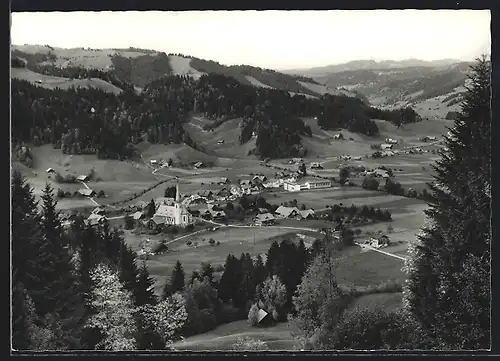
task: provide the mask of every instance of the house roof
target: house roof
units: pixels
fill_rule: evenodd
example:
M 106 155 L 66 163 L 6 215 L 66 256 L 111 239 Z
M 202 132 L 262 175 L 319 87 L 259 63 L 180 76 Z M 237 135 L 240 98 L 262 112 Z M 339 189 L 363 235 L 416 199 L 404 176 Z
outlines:
M 295 212 L 299 212 L 298 208 L 296 207 L 289 207 L 281 206 L 274 212 L 284 216 L 286 216 L 287 217 L 295 211 Z
M 79 189 L 77 192 L 83 195 L 88 196 L 93 195 L 91 194 L 96 193 L 93 190 L 85 188 L 81 188 L 83 189 Z
M 255 218 L 261 221 L 266 221 L 275 220 L 275 217 L 270 213 L 266 213 L 262 214 L 258 214 Z
M 52 172 L 54 172 L 54 169 L 52 168 L 48 168 L 46 171 L 47 173 Z
M 155 214 L 151 220 L 157 225 L 164 224 L 166 220 L 164 216 L 157 215 Z
M 300 215 L 304 218 L 306 218 L 311 215 L 314 215 L 315 212 L 311 209 L 307 210 L 303 210 L 299 211 Z
M 138 220 L 139 219 L 143 216 L 143 212 L 137 211 L 139 212 L 135 212 L 132 216 L 134 220 Z
M 95 214 L 91 214 L 86 220 L 88 224 L 95 225 L 102 221 L 104 221 L 105 217 L 101 215 Z
M 77 180 L 82 181 L 88 179 L 88 176 L 86 175 L 79 175 L 77 178 Z
M 223 210 L 219 211 L 216 211 L 212 209 L 209 210 L 212 216 L 225 217 L 226 215 L 224 211 Z
M 257 320 L 259 324 L 268 314 L 267 312 L 261 309 L 259 309 L 257 316 L 258 316 Z
M 104 212 L 104 209 L 101 207 L 97 207 L 93 209 L 92 212 L 94 214 L 96 214 L 100 212 Z

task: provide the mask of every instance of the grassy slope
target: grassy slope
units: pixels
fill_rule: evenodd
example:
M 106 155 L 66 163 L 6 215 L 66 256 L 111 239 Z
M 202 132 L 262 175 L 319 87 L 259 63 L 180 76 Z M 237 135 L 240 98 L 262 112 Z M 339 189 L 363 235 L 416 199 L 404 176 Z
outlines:
M 287 323 L 279 323 L 272 327 L 260 328 L 251 327 L 245 319 L 220 326 L 213 330 L 204 334 L 190 337 L 178 342 L 174 343 L 173 347 L 178 350 L 208 351 L 221 350 L 234 350 L 233 346 L 239 337 L 249 337 L 263 341 L 267 344 L 270 350 L 294 350 L 297 346 L 295 341 L 292 336 Z
M 70 79 L 59 77 L 40 74 L 24 68 L 11 68 L 11 77 L 14 78 L 28 81 L 34 85 L 40 86 L 49 89 L 59 88 L 64 90 L 73 87 L 78 88 L 76 87 L 88 88 L 90 87 L 99 89 L 110 93 L 117 94 L 122 93 L 121 89 L 107 82 L 97 78 L 87 79 Z M 37 80 L 42 80 L 41 84 L 36 83 Z

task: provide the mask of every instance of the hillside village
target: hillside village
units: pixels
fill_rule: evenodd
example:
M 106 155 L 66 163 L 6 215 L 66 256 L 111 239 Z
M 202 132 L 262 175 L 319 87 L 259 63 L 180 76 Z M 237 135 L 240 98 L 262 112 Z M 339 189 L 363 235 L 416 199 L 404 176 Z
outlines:
M 106 49 L 26 44 L 11 45 L 11 169 L 12 347 L 15 353 L 31 351 L 218 351 L 427 350 L 477 350 L 490 348 L 490 262 L 491 230 L 490 59 L 484 55 L 473 62 L 458 60 L 360 60 L 308 69 L 274 70 L 248 65 L 228 65 L 190 55 L 135 47 Z

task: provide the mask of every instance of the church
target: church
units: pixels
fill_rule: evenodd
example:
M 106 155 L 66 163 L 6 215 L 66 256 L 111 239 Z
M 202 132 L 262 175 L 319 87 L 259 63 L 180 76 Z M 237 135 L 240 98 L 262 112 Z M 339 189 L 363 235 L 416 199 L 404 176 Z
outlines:
M 176 195 L 175 199 L 164 199 L 160 202 L 157 203 L 157 208 L 156 212 L 153 217 L 153 220 L 158 224 L 166 224 L 171 225 L 186 226 L 193 223 L 192 216 L 184 205 L 181 204 L 181 200 L 178 181 L 177 180 L 176 189 Z

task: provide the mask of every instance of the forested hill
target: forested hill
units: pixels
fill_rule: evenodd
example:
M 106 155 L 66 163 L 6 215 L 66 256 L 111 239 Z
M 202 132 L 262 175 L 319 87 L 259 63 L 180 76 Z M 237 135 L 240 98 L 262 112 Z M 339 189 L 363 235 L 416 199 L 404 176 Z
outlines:
M 268 88 L 261 88 L 242 84 L 232 77 L 212 74 L 202 76 L 197 80 L 188 76 L 165 76 L 146 85 L 141 93 L 137 93 L 129 83 L 123 83 L 123 92 L 116 94 L 108 93 L 100 89 L 87 88 L 47 89 L 41 84 L 12 79 L 12 102 L 13 136 L 15 141 L 27 141 L 35 144 L 52 143 L 55 148 L 61 148 L 62 152 L 72 154 L 95 153 L 102 158 L 125 159 L 134 153 L 134 145 L 144 139 L 150 142 L 167 144 L 183 142 L 197 148 L 182 126 L 190 112 L 202 113 L 216 122 L 234 118 L 243 118 L 240 139 L 241 144 L 247 142 L 255 131 L 257 138 L 254 153 L 263 158 L 270 157 L 274 158 L 304 155 L 308 151 L 301 146 L 301 135 L 311 135 L 311 130 L 302 122 L 301 117 L 317 117 L 319 125 L 326 129 L 343 128 L 368 135 L 377 135 L 378 129 L 372 118 L 385 119 L 394 123 L 419 121 L 418 116 L 409 108 L 404 113 L 384 111 L 369 107 L 359 99 L 343 96 L 324 95 L 319 98 L 307 98 L 302 95 L 291 96 L 289 92 Z M 23 62 L 13 61 L 12 66 L 24 66 Z M 91 71 L 81 68 L 77 68 L 82 74 Z M 117 80 L 109 77 L 110 82 Z
M 111 83 L 118 86 L 117 83 L 129 83 L 138 88 L 143 88 L 147 84 L 166 75 L 187 75 L 196 77 L 212 73 L 232 77 L 242 84 L 252 86 L 278 89 L 300 94 L 316 97 L 326 93 L 339 94 L 337 90 L 327 88 L 308 77 L 280 73 L 275 71 L 246 65 L 226 66 L 213 61 L 180 54 L 167 54 L 163 52 L 135 48 L 121 49 L 104 49 L 76 48 L 72 49 L 56 48 L 50 46 L 28 45 L 12 45 L 12 56 L 24 60 L 28 69 L 42 74 L 59 76 L 69 78 L 79 78 L 87 75 L 76 69 L 82 69 L 92 70 L 94 75 L 99 71 L 99 78 L 106 80 L 112 79 Z M 357 96 L 353 92 L 343 92 L 348 95 Z

